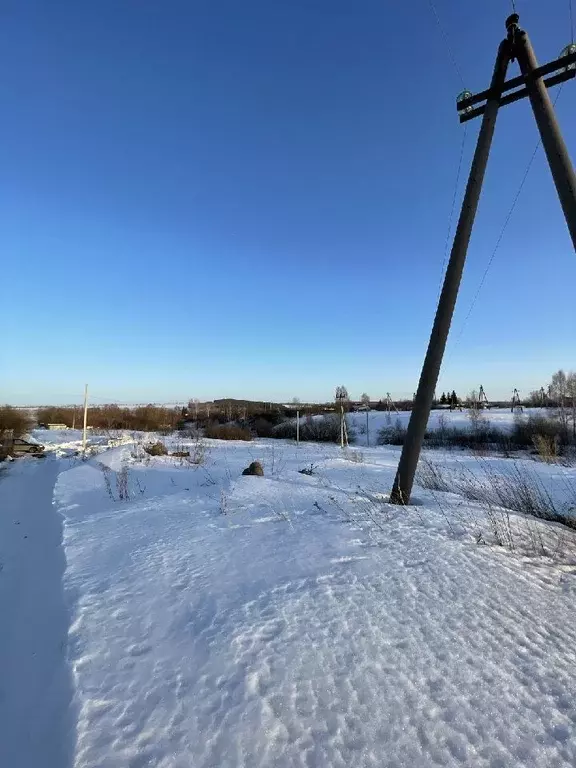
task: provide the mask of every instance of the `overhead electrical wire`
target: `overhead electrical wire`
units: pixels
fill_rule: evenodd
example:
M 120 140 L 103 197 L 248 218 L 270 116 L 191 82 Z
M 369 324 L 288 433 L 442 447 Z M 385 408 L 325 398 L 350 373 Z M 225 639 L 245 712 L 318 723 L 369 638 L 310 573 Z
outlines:
M 468 126 L 466 124 L 462 137 L 456 176 L 446 237 L 438 293 L 439 297 L 441 290 L 448 258 L 448 254 L 454 216 L 463 161 Z M 466 90 L 466 86 L 461 69 L 458 63 L 451 44 L 449 36 L 443 24 L 435 4 L 433 0 L 427 0 L 433 14 L 438 28 L 447 50 L 449 58 L 456 74 L 464 90 Z
M 444 256 L 442 266 L 438 291 L 438 298 L 439 298 L 444 278 L 444 275 L 448 259 L 448 254 L 452 230 L 452 227 L 456 206 L 458 190 L 463 162 L 464 151 L 467 137 L 467 125 L 465 125 L 464 131 L 462 137 L 458 166 L 455 183 L 446 239 L 445 241 Z
M 530 158 L 519 186 L 506 216 L 495 245 L 472 301 L 458 334 L 453 345 L 447 363 L 450 360 L 454 353 L 456 347 L 461 339 L 467 324 L 471 316 L 489 272 L 500 246 L 509 223 L 511 219 L 517 204 L 533 163 L 541 146 L 541 140 L 539 140 Z M 562 91 L 563 84 L 561 84 L 554 100 L 554 107 L 556 104 Z
M 471 316 L 502 241 L 507 228 L 515 209 L 528 176 L 533 163 L 542 143 L 539 139 L 529 160 L 525 171 L 517 191 L 507 214 L 493 250 L 467 313 L 453 345 L 449 356 L 446 362 L 450 361 L 458 344 L 461 339 L 467 324 Z M 570 27 L 571 40 L 574 41 L 573 11 L 572 8 L 572 0 L 568 0 L 569 5 Z M 561 83 L 553 103 L 556 105 L 562 91 L 563 85 Z M 512 0 L 513 11 L 516 12 L 515 1 Z
M 466 88 L 462 72 L 458 64 L 451 45 L 449 37 L 439 15 L 433 0 L 428 0 L 429 5 L 434 15 L 440 32 L 444 40 L 448 53 L 450 59 L 460 81 L 464 89 Z

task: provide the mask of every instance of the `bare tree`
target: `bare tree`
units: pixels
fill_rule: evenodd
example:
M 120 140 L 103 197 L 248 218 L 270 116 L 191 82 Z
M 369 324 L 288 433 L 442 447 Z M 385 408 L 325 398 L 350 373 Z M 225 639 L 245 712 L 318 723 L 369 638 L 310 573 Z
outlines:
M 467 398 L 467 407 L 474 410 L 478 410 L 479 406 L 479 395 L 477 390 L 472 390 L 469 394 Z
M 534 390 L 529 393 L 528 399 L 531 406 L 536 407 L 542 407 L 546 400 L 546 395 L 545 391 L 543 387 L 538 390 Z
M 550 386 L 549 387 L 550 396 L 557 402 L 560 410 L 559 416 L 564 427 L 567 427 L 567 416 L 565 408 L 566 403 L 566 399 L 568 395 L 568 378 L 564 370 L 562 368 L 553 374 Z
M 553 374 L 550 386 L 550 392 L 553 397 L 558 400 L 559 404 L 561 404 L 567 394 L 568 377 L 563 369 L 559 370 Z
M 0 438 L 3 432 L 10 433 L 15 437 L 19 437 L 33 427 L 33 420 L 28 412 L 8 405 L 0 406 Z
M 363 393 L 361 396 L 361 402 L 365 407 L 369 407 L 371 402 L 370 397 L 367 393 Z

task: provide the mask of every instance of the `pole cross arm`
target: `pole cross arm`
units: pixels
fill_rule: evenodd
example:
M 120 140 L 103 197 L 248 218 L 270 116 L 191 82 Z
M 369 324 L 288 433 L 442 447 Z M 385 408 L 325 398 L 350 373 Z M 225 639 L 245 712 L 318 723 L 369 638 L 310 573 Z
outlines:
M 543 81 L 547 88 L 576 77 L 576 51 L 575 51 L 537 68 L 530 76 L 534 80 L 555 72 L 555 74 Z M 457 110 L 462 124 L 484 113 L 486 104 L 473 108 L 475 104 L 487 101 L 491 94 L 491 89 L 486 90 L 457 101 Z M 529 96 L 529 92 L 526 86 L 527 78 L 521 75 L 506 81 L 502 89 L 502 93 L 513 92 L 500 98 L 499 106 L 503 106 Z M 524 86 L 517 90 L 512 90 Z

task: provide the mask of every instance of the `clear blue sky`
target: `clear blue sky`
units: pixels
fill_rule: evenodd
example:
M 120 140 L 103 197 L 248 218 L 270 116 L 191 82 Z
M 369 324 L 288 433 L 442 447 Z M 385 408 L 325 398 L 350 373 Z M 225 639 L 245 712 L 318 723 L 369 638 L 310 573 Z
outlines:
M 99 400 L 160 401 L 228 396 L 274 399 L 329 399 L 336 384 L 345 384 L 353 395 L 411 394 L 415 389 L 434 314 L 462 133 L 453 104 L 461 87 L 427 0 L 408 3 L 379 0 L 170 0 L 22 1 L 3 4 L 0 22 L 0 233 L 4 318 L 0 360 L 0 400 L 15 403 L 79 401 L 85 380 Z M 538 155 L 477 304 L 460 340 L 454 344 L 538 137 L 528 102 L 524 101 L 502 110 L 439 388 L 467 391 L 482 383 L 492 398 L 541 386 L 558 367 L 576 367 L 576 260 L 543 153 Z M 469 90 L 486 88 L 510 4 L 500 0 L 435 0 Z M 541 62 L 555 57 L 571 39 L 567 0 L 518 0 L 517 7 Z M 576 82 L 570 81 L 559 96 L 558 113 L 573 159 L 576 155 Z M 480 121 L 469 126 L 463 167 L 466 174 Z

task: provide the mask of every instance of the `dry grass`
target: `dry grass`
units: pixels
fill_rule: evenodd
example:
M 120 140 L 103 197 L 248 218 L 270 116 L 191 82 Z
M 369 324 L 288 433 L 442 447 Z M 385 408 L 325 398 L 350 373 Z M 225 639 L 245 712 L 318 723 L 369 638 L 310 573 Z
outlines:
M 537 472 L 525 462 L 509 461 L 497 471 L 490 461 L 480 456 L 475 456 L 476 465 L 473 470 L 464 464 L 456 462 L 456 467 L 449 470 L 426 457 L 422 458 L 418 470 L 417 483 L 432 492 L 439 509 L 443 507 L 441 493 L 452 492 L 476 504 L 463 510 L 460 504 L 456 517 L 466 530 L 471 530 L 478 544 L 493 543 L 513 551 L 520 548 L 527 549 L 534 554 L 556 557 L 563 554 L 567 543 L 571 536 L 565 528 L 576 529 L 576 489 L 568 476 L 564 477 L 565 501 L 560 501 L 552 495 Z M 561 524 L 547 528 L 536 521 L 544 521 Z
M 557 460 L 559 454 L 558 447 L 558 442 L 554 436 L 543 434 L 535 434 L 532 439 L 535 448 L 539 457 L 544 461 L 548 463 L 551 463 Z
M 474 455 L 476 466 L 474 471 L 462 462 L 456 462 L 455 470 L 450 470 L 424 456 L 421 460 L 417 476 L 417 483 L 423 487 L 431 490 L 456 493 L 468 499 L 507 509 L 541 519 L 560 523 L 576 528 L 576 522 L 569 514 L 572 499 L 576 508 L 576 487 L 572 487 L 570 479 L 565 477 L 568 502 L 562 503 L 555 499 L 543 482 L 538 473 L 530 468 L 525 462 L 510 460 L 497 471 L 489 460 L 479 455 Z
M 357 450 L 345 450 L 345 456 L 346 460 L 351 461 L 349 462 L 360 464 L 364 463 L 364 455 L 361 451 Z

